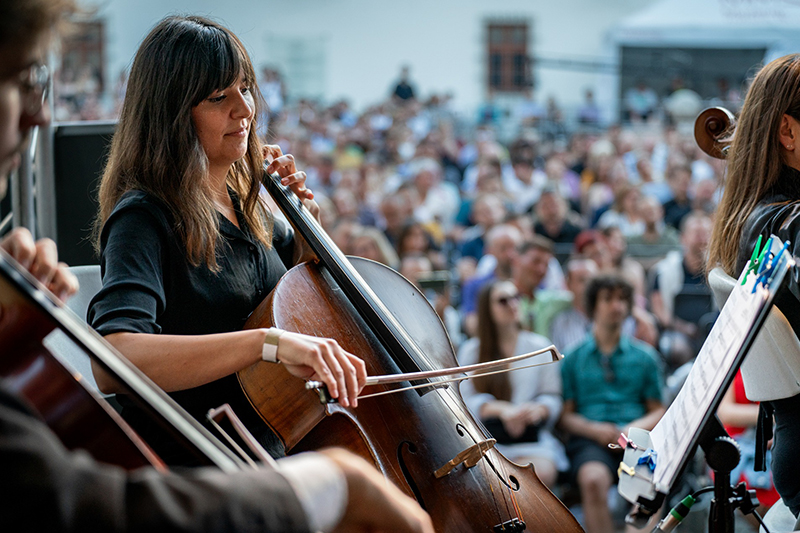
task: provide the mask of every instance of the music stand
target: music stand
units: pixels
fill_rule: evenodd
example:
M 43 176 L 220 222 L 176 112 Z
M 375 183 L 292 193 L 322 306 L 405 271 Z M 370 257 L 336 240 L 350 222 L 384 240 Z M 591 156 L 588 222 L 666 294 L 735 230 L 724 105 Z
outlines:
M 788 244 L 773 236 L 759 258 L 760 264 L 756 272 L 751 270 L 751 265 L 745 268 L 701 350 L 683 387 L 663 417 L 651 432 L 635 428 L 631 430 L 620 470 L 619 493 L 636 506 L 631 518 L 644 522 L 658 511 L 667 495 L 699 445 L 704 449 L 709 466 L 715 471 L 715 487 L 709 520 L 709 532 L 714 533 L 730 533 L 734 531 L 733 511 L 739 506 L 747 513 L 757 505 L 743 483 L 734 488 L 730 486 L 730 472 L 737 466 L 740 456 L 738 446 L 728 435 L 715 413 L 723 397 L 768 315 L 776 292 L 781 289 L 787 272 L 796 262 L 786 250 Z M 646 460 L 654 454 L 648 452 L 655 452 L 654 460 Z

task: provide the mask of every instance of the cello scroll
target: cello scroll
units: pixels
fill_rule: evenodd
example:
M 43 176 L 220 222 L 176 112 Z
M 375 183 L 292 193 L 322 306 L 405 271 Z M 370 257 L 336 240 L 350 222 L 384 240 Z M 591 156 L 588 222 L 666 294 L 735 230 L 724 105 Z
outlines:
M 695 122 L 695 128 L 694 132 L 696 141 L 698 145 L 706 154 L 717 159 L 726 159 L 728 151 L 733 139 L 733 131 L 735 127 L 735 118 L 733 114 L 725 108 L 719 107 L 713 107 L 707 109 L 700 113 Z

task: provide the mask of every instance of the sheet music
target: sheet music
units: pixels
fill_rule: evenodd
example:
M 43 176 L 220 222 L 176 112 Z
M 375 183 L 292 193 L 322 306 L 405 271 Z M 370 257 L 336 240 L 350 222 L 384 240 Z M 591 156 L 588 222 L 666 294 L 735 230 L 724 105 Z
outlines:
M 658 458 L 653 478 L 656 489 L 667 493 L 675 480 L 683 458 L 689 451 L 693 438 L 700 430 L 704 415 L 710 410 L 715 397 L 723 384 L 745 342 L 747 336 L 769 296 L 769 291 L 761 285 L 753 292 L 757 277 L 750 273 L 746 284 L 742 286 L 740 278 L 702 348 L 684 385 L 668 410 L 650 434 L 653 449 L 657 450 Z

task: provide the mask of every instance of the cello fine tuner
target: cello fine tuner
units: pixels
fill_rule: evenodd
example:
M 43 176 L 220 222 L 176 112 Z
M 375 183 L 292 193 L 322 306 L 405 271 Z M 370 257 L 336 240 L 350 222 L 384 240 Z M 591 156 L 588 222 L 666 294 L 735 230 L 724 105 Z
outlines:
M 518 518 L 514 518 L 501 524 L 496 525 L 493 529 L 493 533 L 518 533 L 523 531 L 527 529 L 526 523 Z

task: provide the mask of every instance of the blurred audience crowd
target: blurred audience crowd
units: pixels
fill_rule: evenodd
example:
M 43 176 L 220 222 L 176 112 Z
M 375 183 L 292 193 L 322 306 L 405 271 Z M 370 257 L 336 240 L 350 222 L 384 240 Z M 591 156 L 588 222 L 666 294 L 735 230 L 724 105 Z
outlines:
M 469 406 L 500 435 L 510 456 L 534 463 L 547 484 L 570 483 L 584 505 L 584 521 L 590 533 L 612 531 L 607 494 L 616 477 L 618 460 L 605 446 L 632 424 L 653 427 L 674 393 L 665 385 L 671 376 L 695 357 L 717 314 L 705 277 L 705 256 L 725 164 L 704 154 L 693 140 L 656 113 L 657 98 L 642 82 L 625 95 L 631 122 L 602 127 L 591 90 L 569 129 L 553 98 L 544 107 L 526 99 L 514 133 L 501 143 L 491 109 L 481 108 L 478 120 L 467 121 L 452 111 L 447 94 L 419 98 L 406 70 L 383 101 L 358 113 L 344 100 L 325 105 L 307 100 L 289 101 L 277 71 L 264 69 L 260 85 L 272 108 L 262 117 L 265 139 L 295 157 L 322 208 L 322 224 L 344 253 L 372 259 L 399 271 L 422 291 L 440 315 L 462 363 L 500 359 L 553 344 L 567 356 L 561 366 L 534 368 L 502 378 L 482 378 L 463 388 Z M 83 117 L 96 111 L 91 72 L 63 76 L 68 83 L 57 91 L 70 109 L 56 114 Z M 115 91 L 118 102 L 124 94 L 124 75 Z

